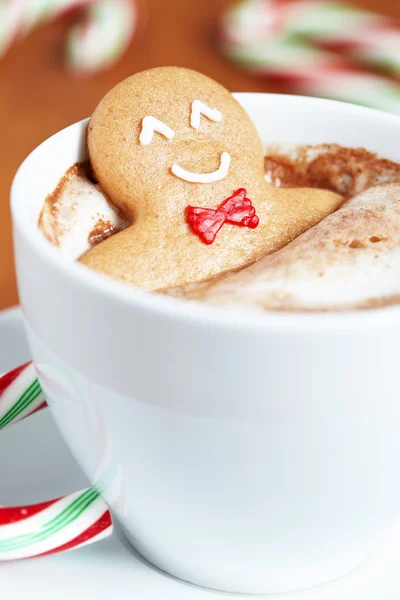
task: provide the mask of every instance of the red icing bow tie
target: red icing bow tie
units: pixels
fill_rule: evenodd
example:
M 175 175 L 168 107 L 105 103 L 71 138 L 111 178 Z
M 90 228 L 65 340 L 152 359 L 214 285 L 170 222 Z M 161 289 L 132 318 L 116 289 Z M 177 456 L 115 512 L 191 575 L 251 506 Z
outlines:
M 233 195 L 222 202 L 218 209 L 210 209 L 198 207 L 188 206 L 187 211 L 187 216 L 188 222 L 194 233 L 198 235 L 205 244 L 211 244 L 215 239 L 218 232 L 226 222 L 233 225 L 246 227 L 254 229 L 259 225 L 259 219 L 250 199 L 246 198 L 246 189 L 240 187 Z

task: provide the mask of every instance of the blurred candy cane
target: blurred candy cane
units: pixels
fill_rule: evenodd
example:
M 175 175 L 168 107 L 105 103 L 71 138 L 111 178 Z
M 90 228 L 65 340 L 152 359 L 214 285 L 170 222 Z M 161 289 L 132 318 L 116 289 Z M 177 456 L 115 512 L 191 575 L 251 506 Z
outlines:
M 288 36 L 293 39 L 302 40 L 324 48 L 339 51 L 352 59 L 372 68 L 381 70 L 391 75 L 400 76 L 400 21 L 347 4 L 328 0 L 245 0 L 228 11 L 225 17 L 225 23 L 238 43 L 259 42 L 281 35 Z
M 314 46 L 300 36 L 281 30 L 282 11 L 290 6 L 294 6 L 293 1 L 279 4 L 270 0 L 245 0 L 226 13 L 222 21 L 221 38 L 221 50 L 232 60 L 251 72 L 290 84 L 294 90 L 303 93 L 342 100 L 374 107 L 396 113 L 400 113 L 400 84 L 385 77 L 369 72 L 357 67 L 345 57 Z M 271 12 L 270 7 L 276 5 L 277 13 Z M 325 19 L 329 22 L 329 15 L 325 12 Z M 318 2 L 326 7 L 330 4 Z M 308 1 L 307 6 L 316 4 Z M 295 7 L 301 4 L 306 2 L 298 2 Z
M 127 48 L 137 29 L 138 19 L 136 0 L 0 0 L 0 56 L 4 54 L 14 42 L 22 38 L 40 24 L 60 18 L 76 10 L 79 20 L 72 25 L 67 34 L 66 47 L 66 61 L 68 66 L 75 71 L 93 71 L 108 68 L 117 61 Z

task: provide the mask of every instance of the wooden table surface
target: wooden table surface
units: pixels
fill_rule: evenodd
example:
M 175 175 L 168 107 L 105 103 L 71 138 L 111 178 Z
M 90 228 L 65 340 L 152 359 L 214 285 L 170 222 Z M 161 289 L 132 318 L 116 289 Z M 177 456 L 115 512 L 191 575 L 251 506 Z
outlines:
M 36 31 L 0 60 L 0 129 L 1 133 L 0 156 L 0 310 L 18 302 L 12 254 L 11 231 L 9 208 L 9 190 L 13 176 L 20 163 L 35 146 L 57 131 L 89 115 L 103 95 L 118 82 L 135 72 L 161 65 L 177 65 L 189 67 L 203 72 L 219 81 L 232 91 L 287 91 L 244 74 L 222 58 L 215 49 L 213 31 L 217 17 L 230 0 L 142 0 L 145 20 L 140 36 L 136 39 L 121 62 L 109 72 L 86 78 L 81 78 L 68 74 L 61 68 L 58 56 L 63 29 L 63 24 L 51 24 Z M 356 4 L 400 18 L 400 0 L 357 0 Z

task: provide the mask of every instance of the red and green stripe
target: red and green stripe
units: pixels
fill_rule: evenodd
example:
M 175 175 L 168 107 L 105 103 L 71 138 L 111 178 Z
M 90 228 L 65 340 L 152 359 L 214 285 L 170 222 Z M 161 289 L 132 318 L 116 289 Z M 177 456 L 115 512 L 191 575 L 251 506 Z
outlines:
M 0 418 L 0 429 L 2 429 L 18 418 L 38 397 L 42 392 L 42 390 L 38 379 L 36 378 L 20 396 L 10 409 L 6 412 L 2 418 Z

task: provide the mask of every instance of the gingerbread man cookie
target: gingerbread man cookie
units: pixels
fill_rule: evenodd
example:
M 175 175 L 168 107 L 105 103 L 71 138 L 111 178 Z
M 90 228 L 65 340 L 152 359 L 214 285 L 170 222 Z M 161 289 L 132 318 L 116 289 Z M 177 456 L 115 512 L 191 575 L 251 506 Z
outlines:
M 125 80 L 108 93 L 95 110 L 88 127 L 88 149 L 93 171 L 103 190 L 131 223 L 126 229 L 101 243 L 80 258 L 84 264 L 105 274 L 148 290 L 156 290 L 202 280 L 222 272 L 242 267 L 280 248 L 337 209 L 343 202 L 342 197 L 332 192 L 312 189 L 278 189 L 265 182 L 263 147 L 257 131 L 247 113 L 225 88 L 202 74 L 184 68 L 162 67 L 139 73 Z

